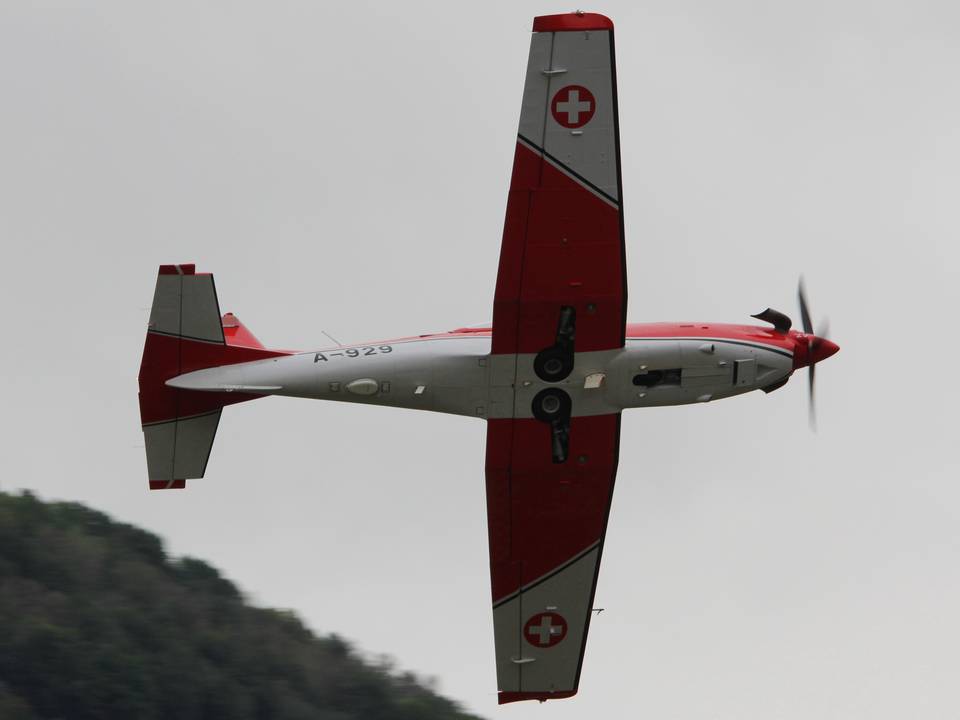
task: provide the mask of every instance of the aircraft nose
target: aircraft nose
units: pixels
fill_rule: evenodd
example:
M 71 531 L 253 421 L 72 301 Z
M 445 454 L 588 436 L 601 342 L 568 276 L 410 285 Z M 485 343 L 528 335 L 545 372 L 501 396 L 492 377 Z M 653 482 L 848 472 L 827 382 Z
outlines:
M 818 338 L 814 341 L 811 361 L 813 365 L 833 355 L 839 351 L 839 346 L 833 342 L 825 338 Z
M 839 351 L 838 345 L 828 339 L 811 335 L 799 335 L 794 350 L 794 369 L 811 366 L 833 355 Z

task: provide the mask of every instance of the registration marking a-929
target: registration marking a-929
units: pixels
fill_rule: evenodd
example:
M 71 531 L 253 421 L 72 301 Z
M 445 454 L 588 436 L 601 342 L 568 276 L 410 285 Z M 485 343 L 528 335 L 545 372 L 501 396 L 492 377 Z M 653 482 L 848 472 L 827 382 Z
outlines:
M 365 346 L 357 348 L 347 348 L 333 352 L 315 352 L 314 363 L 322 361 L 327 362 L 336 357 L 354 358 L 379 354 L 386 354 L 393 351 L 392 345 L 380 345 L 378 346 Z

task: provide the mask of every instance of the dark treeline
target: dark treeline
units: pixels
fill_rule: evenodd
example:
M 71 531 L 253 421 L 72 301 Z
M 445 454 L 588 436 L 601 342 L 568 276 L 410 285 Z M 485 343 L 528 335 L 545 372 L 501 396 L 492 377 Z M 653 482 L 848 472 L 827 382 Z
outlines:
M 249 607 L 235 586 L 199 559 L 168 559 L 159 537 L 75 503 L 45 503 L 30 495 L 0 494 L 0 716 L 3 720 L 62 719 L 184 720 L 226 718 L 269 720 L 309 720 L 471 718 L 450 701 L 433 694 L 412 675 L 366 664 L 340 637 L 315 637 L 292 613 Z

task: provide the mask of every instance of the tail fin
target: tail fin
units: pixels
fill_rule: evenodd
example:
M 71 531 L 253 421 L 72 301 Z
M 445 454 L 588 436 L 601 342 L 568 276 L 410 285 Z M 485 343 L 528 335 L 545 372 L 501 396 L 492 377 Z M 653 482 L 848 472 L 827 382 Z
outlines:
M 231 346 L 261 349 L 265 349 L 265 347 L 233 313 L 225 313 L 222 318 L 222 326 L 226 344 Z
M 256 399 L 259 395 L 244 393 L 201 392 L 168 387 L 166 381 L 181 374 L 211 367 L 240 363 L 289 354 L 282 351 L 267 350 L 231 313 L 221 318 L 212 274 L 196 274 L 194 264 L 160 266 L 139 376 L 139 400 L 151 489 L 184 488 L 186 479 L 203 477 L 222 409 L 225 405 Z

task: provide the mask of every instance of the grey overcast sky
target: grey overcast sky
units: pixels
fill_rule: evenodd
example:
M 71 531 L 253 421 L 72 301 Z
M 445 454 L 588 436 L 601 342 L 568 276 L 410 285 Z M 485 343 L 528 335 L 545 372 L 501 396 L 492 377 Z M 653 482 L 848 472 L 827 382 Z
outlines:
M 236 312 L 267 345 L 307 349 L 324 344 L 323 330 L 346 342 L 446 329 L 489 319 L 532 16 L 574 9 L 547 3 L 63 2 L 0 1 L 0 243 L 4 246 L 1 487 L 83 502 L 161 534 L 172 553 L 198 556 L 219 567 L 258 604 L 295 609 L 317 633 L 340 632 L 365 652 L 392 654 L 401 666 L 438 679 L 439 690 L 489 718 L 956 718 L 960 712 L 960 494 L 956 440 L 958 394 L 949 369 L 960 355 L 957 331 L 960 150 L 960 5 L 878 0 L 615 2 L 593 8 L 616 22 L 631 320 L 743 321 L 769 304 L 796 317 L 796 278 L 805 272 L 814 316 L 828 315 L 841 352 L 818 369 L 819 434 L 808 431 L 804 373 L 770 397 L 759 393 L 704 406 L 631 411 L 625 415 L 620 469 L 596 603 L 607 609 L 593 624 L 578 698 L 554 703 L 496 707 L 483 480 L 484 424 L 473 419 L 273 397 L 226 410 L 205 477 L 182 492 L 148 492 L 135 382 L 158 263 L 193 261 L 216 276 L 222 309 Z

